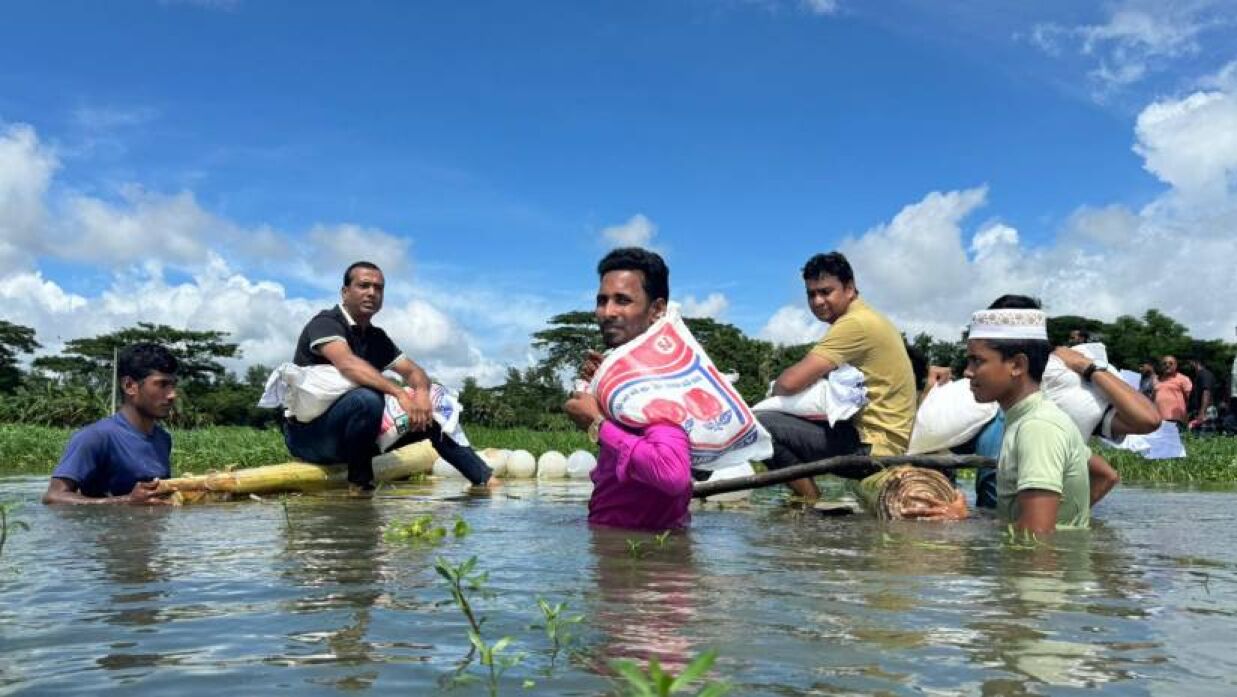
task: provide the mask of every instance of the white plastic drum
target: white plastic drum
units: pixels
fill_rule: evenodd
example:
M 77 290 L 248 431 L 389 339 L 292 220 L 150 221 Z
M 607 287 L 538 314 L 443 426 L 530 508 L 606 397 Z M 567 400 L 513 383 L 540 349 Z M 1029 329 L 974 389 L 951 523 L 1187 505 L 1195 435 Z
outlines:
M 715 470 L 707 481 L 715 481 L 752 475 L 755 471 L 749 462 Z M 731 502 L 745 500 L 750 497 L 752 490 L 745 490 L 714 495 L 707 497 L 706 502 Z
M 591 472 L 596 466 L 597 462 L 595 457 L 589 451 L 577 450 L 572 453 L 567 459 L 567 476 L 570 478 L 588 478 Z
M 536 470 L 536 461 L 530 452 L 523 450 L 514 450 L 509 456 L 507 462 L 507 477 L 512 478 L 531 478 L 535 476 Z
M 559 479 L 567 477 L 567 458 L 561 453 L 553 449 L 542 454 L 538 460 L 537 465 L 537 475 L 538 479 Z
M 436 477 L 445 478 L 463 478 L 463 475 L 453 466 L 440 457 L 433 463 L 432 470 L 432 475 Z
M 500 478 L 506 476 L 507 470 L 507 464 L 511 453 L 507 450 L 494 448 L 487 448 L 478 453 L 481 458 L 486 462 L 493 472 L 493 475 Z

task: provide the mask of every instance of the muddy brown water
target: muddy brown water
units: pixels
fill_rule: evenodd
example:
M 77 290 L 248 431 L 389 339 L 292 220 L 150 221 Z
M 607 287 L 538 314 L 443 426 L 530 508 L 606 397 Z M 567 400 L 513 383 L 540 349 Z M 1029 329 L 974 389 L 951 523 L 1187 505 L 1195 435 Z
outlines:
M 1012 545 L 990 519 L 953 524 L 883 524 L 865 517 L 829 518 L 787 507 L 780 491 L 759 492 L 749 506 L 695 512 L 691 530 L 658 543 L 650 536 L 586 527 L 587 484 L 511 482 L 494 498 L 464 498 L 456 481 L 387 489 L 371 502 L 310 495 L 288 501 L 289 528 L 280 503 L 247 501 L 176 509 L 112 507 L 50 508 L 37 504 L 45 479 L 0 478 L 0 498 L 25 502 L 14 514 L 32 529 L 12 531 L 0 561 L 0 694 L 372 694 L 377 695 L 490 694 L 483 667 L 469 662 L 465 621 L 433 567 L 436 556 L 457 562 L 476 555 L 491 595 L 474 599 L 487 638 L 510 636 L 521 660 L 498 681 L 499 694 L 619 695 L 607 665 L 612 659 L 657 657 L 674 671 L 708 648 L 719 652 L 711 677 L 732 683 L 734 695 L 1072 695 L 1235 695 L 1237 685 L 1237 492 L 1122 487 L 1098 508 L 1093 530 L 1058 535 L 1049 546 Z M 385 541 L 384 526 L 425 513 L 447 527 L 460 516 L 472 533 L 430 546 Z M 569 613 L 583 615 L 570 645 L 551 662 L 551 646 L 539 628 L 538 597 L 569 604 Z M 457 674 L 479 679 L 458 684 Z

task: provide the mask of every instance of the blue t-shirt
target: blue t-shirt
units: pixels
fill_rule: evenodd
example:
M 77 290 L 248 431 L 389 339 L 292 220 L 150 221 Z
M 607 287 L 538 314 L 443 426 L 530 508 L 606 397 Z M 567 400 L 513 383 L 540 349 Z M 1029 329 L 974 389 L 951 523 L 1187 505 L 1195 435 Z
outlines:
M 91 497 L 128 495 L 137 482 L 170 477 L 171 435 L 157 424 L 149 436 L 137 429 L 120 412 L 91 424 L 74 434 L 51 477 L 75 481 L 81 494 Z

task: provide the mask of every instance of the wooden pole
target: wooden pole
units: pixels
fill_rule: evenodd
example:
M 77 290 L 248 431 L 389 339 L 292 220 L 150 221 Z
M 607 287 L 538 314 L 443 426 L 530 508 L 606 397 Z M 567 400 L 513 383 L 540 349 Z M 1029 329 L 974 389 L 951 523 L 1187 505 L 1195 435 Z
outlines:
M 958 456 L 954 455 L 940 456 L 897 456 L 875 457 L 856 455 L 845 455 L 736 478 L 694 483 L 693 488 L 693 497 L 702 498 L 713 495 L 768 486 L 822 474 L 834 474 L 851 478 L 861 478 L 886 468 L 902 465 L 908 465 L 939 470 L 952 470 L 997 465 L 994 459 L 975 455 Z

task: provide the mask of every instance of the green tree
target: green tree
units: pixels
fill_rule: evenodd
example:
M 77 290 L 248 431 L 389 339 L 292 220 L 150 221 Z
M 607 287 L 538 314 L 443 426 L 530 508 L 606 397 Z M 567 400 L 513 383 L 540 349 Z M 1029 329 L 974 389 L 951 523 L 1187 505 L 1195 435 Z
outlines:
M 219 359 L 240 357 L 237 344 L 225 341 L 228 333 L 214 330 L 182 330 L 167 326 L 140 322 L 137 325 L 99 336 L 75 339 L 68 342 L 60 355 L 41 357 L 34 361 L 34 367 L 57 376 L 64 382 L 77 384 L 99 391 L 110 389 L 114 351 L 134 343 L 147 342 L 161 344 L 173 352 L 179 361 L 181 383 L 190 391 L 210 386 L 225 376 L 226 371 Z
M 548 321 L 549 328 L 532 334 L 532 345 L 534 349 L 545 352 L 545 358 L 539 363 L 555 374 L 575 375 L 579 370 L 585 356 L 589 350 L 602 351 L 604 346 L 594 313 L 585 311 L 572 311 L 551 317 Z
M 42 346 L 35 339 L 35 330 L 29 327 L 12 323 L 5 320 L 0 320 L 0 392 L 12 392 L 20 382 L 22 377 L 22 372 L 18 366 L 18 355 L 30 353 Z

